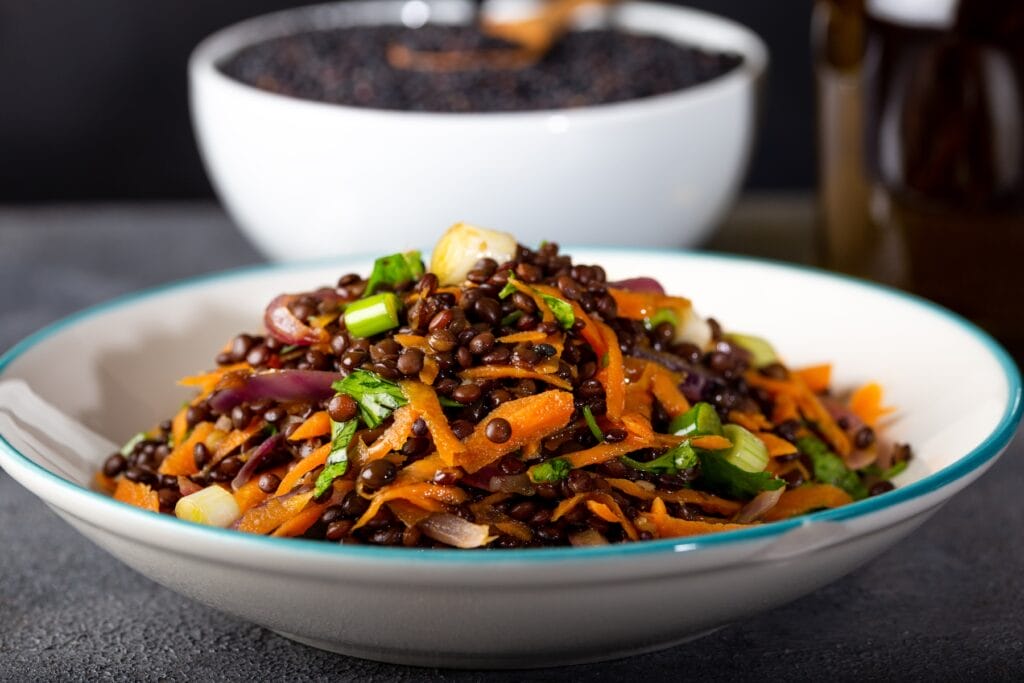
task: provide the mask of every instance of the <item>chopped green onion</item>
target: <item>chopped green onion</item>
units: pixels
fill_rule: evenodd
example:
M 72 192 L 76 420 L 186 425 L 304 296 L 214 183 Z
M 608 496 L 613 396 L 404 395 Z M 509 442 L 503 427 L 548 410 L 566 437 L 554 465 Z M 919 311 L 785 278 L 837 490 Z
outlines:
M 722 427 L 720 419 L 714 407 L 705 402 L 698 402 L 687 411 L 671 421 L 668 431 L 673 434 L 681 436 L 703 436 L 714 435 L 718 436 L 722 435 Z
M 358 338 L 366 338 L 394 328 L 399 325 L 398 312 L 401 305 L 397 296 L 389 291 L 356 301 L 349 305 L 344 314 L 344 322 L 351 336 Z
M 764 471 L 769 462 L 768 449 L 758 437 L 746 429 L 736 424 L 727 424 L 722 429 L 723 435 L 732 442 L 732 446 L 722 452 L 725 460 L 740 469 L 752 473 Z
M 760 368 L 778 362 L 778 357 L 775 350 L 771 344 L 763 338 L 752 335 L 733 333 L 723 335 L 725 340 L 742 348 L 750 353 L 752 357 L 752 362 L 754 366 Z
M 419 279 L 424 273 L 420 252 L 415 250 L 410 252 L 393 254 L 376 259 L 374 266 L 364 292 L 364 298 L 372 295 L 380 285 L 387 285 L 394 289 Z
M 501 326 L 509 326 L 516 322 L 522 317 L 524 313 L 520 310 L 516 310 L 504 317 L 501 321 Z
M 137 444 L 146 439 L 147 435 L 143 432 L 139 432 L 133 436 L 124 444 L 120 450 L 120 454 L 126 457 L 130 456 Z
M 681 443 L 655 459 L 647 462 L 640 462 L 626 456 L 621 456 L 620 460 L 625 464 L 636 469 L 658 474 L 675 474 L 680 471 L 690 469 L 698 464 L 698 456 L 696 451 L 689 443 Z
M 507 282 L 505 286 L 499 291 L 498 295 L 499 299 L 504 299 L 513 294 L 517 289 L 513 283 L 514 279 L 515 279 L 511 272 L 509 272 Z
M 175 507 L 175 515 L 180 519 L 206 525 L 221 527 L 228 527 L 241 517 L 241 512 L 233 496 L 223 488 L 217 485 L 211 485 L 187 496 L 181 497 Z
M 698 451 L 701 468 L 701 479 L 704 485 L 731 498 L 743 499 L 752 498 L 762 491 L 779 489 L 784 486 L 785 482 L 766 471 L 749 472 L 738 467 L 727 461 L 721 452 Z
M 669 308 L 660 308 L 651 317 L 643 319 L 643 324 L 648 331 L 654 330 L 660 323 L 667 322 L 673 325 L 673 327 L 678 327 L 679 323 L 679 318 L 675 311 Z
M 572 468 L 569 462 L 563 458 L 555 458 L 529 468 L 529 478 L 535 483 L 551 483 L 561 481 L 568 477 L 568 475 Z
M 594 417 L 592 412 L 589 406 L 583 406 L 582 412 L 587 425 L 598 442 L 604 442 L 604 436 Z

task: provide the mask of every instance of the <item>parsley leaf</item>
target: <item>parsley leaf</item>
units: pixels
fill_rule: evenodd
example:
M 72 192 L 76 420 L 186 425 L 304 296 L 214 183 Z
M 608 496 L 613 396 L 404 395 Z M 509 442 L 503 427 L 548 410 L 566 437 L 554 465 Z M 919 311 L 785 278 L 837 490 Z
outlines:
M 335 382 L 332 386 L 336 392 L 346 394 L 355 400 L 359 407 L 360 415 L 367 426 L 371 428 L 377 427 L 396 409 L 407 404 L 407 399 L 399 386 L 371 372 L 363 370 L 355 370 L 344 378 Z
M 571 304 L 557 297 L 542 293 L 541 297 L 545 303 L 552 312 L 556 320 L 562 328 L 568 330 L 575 324 L 575 315 Z
M 354 418 L 343 422 L 331 421 L 332 442 L 331 451 L 326 461 L 326 466 L 317 479 L 314 494 L 316 496 L 321 496 L 336 478 L 344 475 L 349 467 L 347 448 L 356 431 L 358 421 Z
M 810 458 L 813 466 L 815 480 L 841 488 L 857 500 L 867 497 L 868 493 L 867 489 L 857 474 L 848 468 L 840 457 L 831 451 L 829 447 L 821 440 L 813 436 L 806 436 L 798 439 L 796 444 L 799 450 Z
M 561 481 L 567 478 L 572 468 L 569 462 L 563 458 L 555 458 L 541 463 L 530 468 L 529 473 L 530 479 L 536 483 L 552 483 Z
M 625 464 L 635 469 L 641 470 L 658 474 L 675 474 L 680 471 L 690 469 L 698 464 L 698 456 L 696 450 L 686 442 L 676 446 L 657 458 L 648 462 L 640 462 L 626 456 L 621 456 L 620 460 Z

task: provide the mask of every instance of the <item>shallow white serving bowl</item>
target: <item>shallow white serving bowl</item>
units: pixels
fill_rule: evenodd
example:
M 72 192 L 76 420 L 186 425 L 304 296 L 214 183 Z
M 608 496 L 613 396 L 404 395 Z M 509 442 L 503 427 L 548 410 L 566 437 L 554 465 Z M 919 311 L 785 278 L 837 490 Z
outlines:
M 469 114 L 397 112 L 327 104 L 269 93 L 228 78 L 217 67 L 240 48 L 267 38 L 307 29 L 400 22 L 405 1 L 371 0 L 287 10 L 239 23 L 208 37 L 193 53 L 189 68 L 193 120 L 203 158 L 217 192 L 232 217 L 263 252 L 275 259 L 299 259 L 369 251 L 384 234 L 396 244 L 420 241 L 419 236 L 458 219 L 486 226 L 519 226 L 520 238 L 530 244 L 557 233 L 564 242 L 656 246 L 690 246 L 705 238 L 732 201 L 744 175 L 754 135 L 757 83 L 767 64 L 766 48 L 757 36 L 733 22 L 702 12 L 673 6 L 628 2 L 616 10 L 614 23 L 626 29 L 742 55 L 745 63 L 726 75 L 684 91 L 624 103 L 556 111 Z M 471 12 L 466 0 L 412 0 L 419 6 L 429 6 L 432 23 L 466 23 Z
M 81 532 L 148 577 L 197 600 L 315 646 L 371 659 L 426 665 L 489 667 L 527 667 L 605 659 L 664 647 L 801 596 L 856 568 L 907 534 L 989 467 L 1010 441 L 1021 414 L 1021 383 L 1016 368 L 1001 348 L 977 328 L 938 307 L 896 292 L 815 271 L 730 257 L 641 251 L 573 249 L 578 262 L 602 263 L 611 277 L 653 275 L 671 292 L 685 294 L 731 329 L 767 335 L 792 365 L 834 361 L 836 386 L 846 388 L 871 379 L 884 383 L 888 402 L 900 407 L 886 433 L 913 445 L 916 456 L 894 492 L 799 519 L 709 536 L 603 547 L 512 551 L 420 551 L 265 538 L 194 525 L 125 506 L 88 489 L 88 470 L 49 462 L 32 450 L 12 426 L 0 427 L 0 465 Z M 170 414 L 186 395 L 174 383 L 179 376 L 206 368 L 219 344 L 240 330 L 257 328 L 263 304 L 280 291 L 302 291 L 351 271 L 368 271 L 370 259 L 354 258 L 328 263 L 256 268 L 203 278 L 135 295 L 86 311 L 35 334 L 0 358 L 0 380 L 22 378 L 43 398 L 116 442 Z M 89 453 L 91 465 L 98 467 L 106 453 Z

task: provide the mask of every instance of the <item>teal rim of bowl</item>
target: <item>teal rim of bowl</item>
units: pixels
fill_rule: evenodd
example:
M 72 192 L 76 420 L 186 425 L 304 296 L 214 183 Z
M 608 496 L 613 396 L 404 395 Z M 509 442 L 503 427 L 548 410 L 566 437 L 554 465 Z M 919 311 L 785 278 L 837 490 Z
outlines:
M 999 363 L 1008 385 L 1008 401 L 999 423 L 979 445 L 949 465 L 918 480 L 878 496 L 868 498 L 837 508 L 819 511 L 791 519 L 706 535 L 600 546 L 517 549 L 418 549 L 336 544 L 306 539 L 268 537 L 181 521 L 169 515 L 156 514 L 121 503 L 108 496 L 64 479 L 24 456 L 0 433 L 0 456 L 5 455 L 66 490 L 70 496 L 86 496 L 109 506 L 111 515 L 133 515 L 156 531 L 162 528 L 206 534 L 220 542 L 272 550 L 399 563 L 512 564 L 605 559 L 609 560 L 669 553 L 683 553 L 779 537 L 796 528 L 819 522 L 841 522 L 860 518 L 933 493 L 977 469 L 1001 453 L 1013 438 L 1022 413 L 1022 383 L 1018 368 L 1004 348 L 979 327 L 929 300 L 886 286 L 800 264 L 791 264 L 744 256 L 673 249 L 657 250 L 632 247 L 577 246 L 564 248 L 565 253 L 582 250 L 599 258 L 602 251 L 611 255 L 627 253 L 659 259 L 681 257 L 758 265 L 836 280 L 891 296 L 929 311 L 959 326 L 978 340 Z M 340 257 L 281 264 L 261 264 L 197 276 L 126 294 L 71 314 L 26 337 L 0 356 L 0 380 L 12 362 L 40 343 L 83 320 L 170 292 L 195 288 L 209 283 L 254 275 L 303 270 L 355 262 L 372 262 L 374 255 L 353 254 Z M 152 539 L 136 538 L 144 543 L 159 544 Z

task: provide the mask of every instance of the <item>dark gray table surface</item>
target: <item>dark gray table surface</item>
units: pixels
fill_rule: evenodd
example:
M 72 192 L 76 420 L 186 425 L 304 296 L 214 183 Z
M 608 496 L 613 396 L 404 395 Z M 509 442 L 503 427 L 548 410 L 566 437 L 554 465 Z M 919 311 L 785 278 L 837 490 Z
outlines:
M 1024 680 L 1024 447 L 1019 438 L 990 472 L 943 508 L 915 534 L 844 579 L 780 609 L 725 628 L 703 639 L 659 653 L 601 664 L 528 672 L 467 672 L 397 667 L 312 650 L 183 598 L 136 574 L 79 535 L 0 470 L 0 680 L 443 680 L 581 678 L 597 680 L 823 680 L 827 679 Z M 170 204 L 0 208 L 0 352 L 40 327 L 78 309 L 130 291 L 182 277 L 260 261 L 260 257 L 212 204 Z M 799 199 L 746 199 L 712 247 L 807 261 L 810 205 Z

